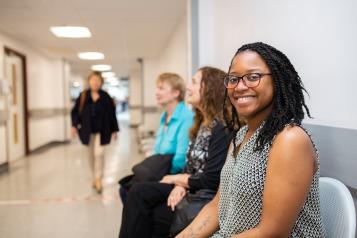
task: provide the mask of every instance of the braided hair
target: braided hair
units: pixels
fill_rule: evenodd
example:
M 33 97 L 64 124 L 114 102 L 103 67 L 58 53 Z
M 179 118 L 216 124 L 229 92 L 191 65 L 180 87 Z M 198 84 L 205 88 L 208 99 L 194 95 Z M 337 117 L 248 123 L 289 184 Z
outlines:
M 273 109 L 269 116 L 266 118 L 265 123 L 259 133 L 255 146 L 255 151 L 259 151 L 263 149 L 264 145 L 267 143 L 271 144 L 275 136 L 288 124 L 295 124 L 300 125 L 304 117 L 304 109 L 309 117 L 311 118 L 309 110 L 305 103 L 303 91 L 307 93 L 299 76 L 292 64 L 285 54 L 273 47 L 267 44 L 260 42 L 243 45 L 237 50 L 231 62 L 228 73 L 230 73 L 234 58 L 240 53 L 246 51 L 253 51 L 260 55 L 270 69 L 272 78 L 274 83 Z M 226 118 L 226 123 L 229 129 L 233 132 L 235 137 L 241 124 L 239 120 L 238 112 L 233 108 L 231 120 L 229 122 Z M 235 140 L 233 140 L 234 152 L 236 153 L 237 146 Z M 227 97 L 227 88 L 224 96 Z

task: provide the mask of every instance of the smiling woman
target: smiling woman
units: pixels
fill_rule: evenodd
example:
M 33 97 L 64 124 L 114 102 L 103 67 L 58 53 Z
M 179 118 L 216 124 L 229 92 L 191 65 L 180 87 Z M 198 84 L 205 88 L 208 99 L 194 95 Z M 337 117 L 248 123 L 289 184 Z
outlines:
M 224 79 L 230 101 L 234 108 L 233 113 L 233 121 L 226 123 L 236 135 L 221 174 L 220 188 L 214 200 L 206 206 L 191 224 L 178 237 L 192 237 L 188 234 L 195 234 L 195 237 L 208 237 L 212 235 L 216 238 L 235 237 L 239 238 L 252 237 L 292 237 L 297 238 L 326 237 L 321 219 L 319 196 L 319 162 L 316 149 L 306 130 L 301 127 L 301 122 L 304 117 L 304 108 L 310 114 L 304 101 L 302 84 L 299 76 L 287 57 L 280 51 L 264 43 L 255 43 L 242 46 L 237 52 L 232 60 L 228 76 Z M 239 124 L 239 118 L 244 119 L 247 125 L 236 131 L 233 125 Z

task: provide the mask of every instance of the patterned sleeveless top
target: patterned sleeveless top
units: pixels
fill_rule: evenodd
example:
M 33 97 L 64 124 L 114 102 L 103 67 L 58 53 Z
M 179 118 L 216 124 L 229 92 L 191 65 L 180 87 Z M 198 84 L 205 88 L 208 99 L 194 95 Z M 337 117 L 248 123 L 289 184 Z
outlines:
M 190 142 L 186 156 L 186 165 L 183 170 L 185 174 L 186 173 L 193 175 L 198 175 L 204 171 L 207 160 L 209 147 L 209 143 L 212 135 L 213 128 L 217 125 L 218 121 L 216 118 L 208 126 L 204 126 L 203 123 L 201 124 L 195 139 L 190 141 Z
M 225 164 L 221 172 L 220 189 L 219 216 L 219 224 L 220 230 L 215 233 L 212 237 L 217 238 L 228 238 L 235 234 L 238 234 L 255 227 L 259 224 L 262 213 L 264 182 L 265 184 L 268 155 L 270 150 L 270 145 L 266 144 L 262 151 L 255 152 L 254 148 L 258 135 L 264 124 L 263 123 L 240 150 L 236 159 L 230 150 Z M 320 211 L 319 188 L 319 169 L 314 175 L 312 183 L 308 196 L 289 237 L 292 238 L 318 238 L 325 237 Z M 236 138 L 236 145 L 241 144 L 249 127 L 245 126 L 238 131 Z

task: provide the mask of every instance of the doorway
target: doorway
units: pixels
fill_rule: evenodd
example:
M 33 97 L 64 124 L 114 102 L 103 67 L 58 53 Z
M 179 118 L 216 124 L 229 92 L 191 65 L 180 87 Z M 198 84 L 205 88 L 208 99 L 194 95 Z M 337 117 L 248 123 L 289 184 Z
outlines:
M 8 158 L 9 162 L 20 158 L 29 154 L 28 127 L 27 88 L 26 56 L 12 49 L 6 47 L 4 48 L 5 54 L 4 60 L 5 74 L 5 80 L 7 80 L 10 87 L 10 91 L 7 97 L 6 102 L 8 114 L 8 119 L 6 125 L 7 144 Z

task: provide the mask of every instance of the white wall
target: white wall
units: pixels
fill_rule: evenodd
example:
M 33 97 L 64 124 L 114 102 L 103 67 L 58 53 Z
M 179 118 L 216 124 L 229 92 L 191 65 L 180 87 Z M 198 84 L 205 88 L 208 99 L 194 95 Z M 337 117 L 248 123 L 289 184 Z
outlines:
M 141 72 L 137 70 L 134 70 L 130 72 L 129 76 L 130 80 L 129 89 L 129 102 L 130 124 L 133 125 L 137 125 L 141 123 L 142 119 L 141 109 L 138 107 L 142 106 L 142 101 L 141 103 L 142 98 L 141 87 Z
M 190 69 L 188 65 L 189 61 L 188 38 L 187 21 L 187 17 L 185 14 L 178 23 L 167 42 L 167 44 L 163 46 L 161 53 L 155 58 L 148 58 L 144 59 L 143 71 L 144 93 L 143 91 L 144 99 L 144 107 L 157 107 L 155 96 L 157 76 L 161 73 L 166 72 L 171 72 L 179 74 L 186 82 L 189 80 L 189 71 Z M 151 130 L 155 130 L 158 128 L 159 122 L 160 111 L 153 113 L 144 113 L 144 127 Z M 134 82 L 130 79 L 130 87 L 132 87 Z M 130 94 L 135 93 L 131 89 Z M 130 120 L 134 120 L 132 116 Z
M 305 121 L 309 123 L 346 128 L 357 129 L 357 100 L 355 90 L 357 86 L 357 43 L 357 16 L 356 12 L 357 6 L 357 1 L 353 0 L 336 1 L 334 0 L 296 1 L 276 0 L 272 1 L 264 0 L 252 0 L 248 1 L 238 0 L 199 0 L 199 23 L 200 65 L 212 65 L 227 70 L 231 59 L 235 52 L 242 44 L 259 41 L 273 45 L 288 56 L 299 73 L 311 97 L 307 99 L 307 103 L 311 110 L 314 119 Z
M 41 55 L 37 54 L 30 54 L 27 56 L 28 82 L 28 103 L 29 109 L 44 108 L 59 108 L 64 106 L 63 97 L 63 92 L 64 86 L 62 81 L 63 77 L 62 60 L 54 60 L 46 58 Z
M 157 76 L 161 73 L 166 72 L 171 72 L 179 74 L 186 81 L 188 81 L 189 70 L 188 67 L 188 48 L 187 25 L 187 19 L 186 14 L 178 23 L 174 31 L 171 36 L 168 40 L 167 45 L 163 47 L 162 51 L 158 57 L 153 59 L 144 59 L 144 88 L 145 106 L 156 106 L 156 102 L 154 94 L 155 93 Z
M 68 64 L 60 59 L 54 59 L 48 57 L 22 42 L 20 42 L 0 33 L 0 78 L 5 76 L 3 67 L 4 63 L 4 45 L 25 55 L 27 59 L 27 77 L 28 107 L 29 110 L 40 109 L 55 109 L 68 107 L 68 102 L 63 99 L 68 97 L 69 92 L 65 81 L 66 69 L 68 72 Z M 55 140 L 58 141 L 64 141 L 69 135 L 65 132 L 68 118 L 62 116 L 58 116 L 39 120 L 35 120 L 29 119 L 29 146 L 31 150 Z M 5 141 L 5 138 L 0 138 L 0 141 Z
M 160 60 L 156 58 L 157 59 L 145 59 L 144 62 L 143 73 L 144 81 L 143 79 L 144 85 L 144 96 L 145 100 L 144 102 L 144 106 L 156 106 L 155 92 L 156 88 L 156 81 L 157 77 L 160 73 Z
M 187 25 L 187 17 L 185 14 L 178 23 L 177 27 L 172 34 L 166 46 L 159 57 L 159 63 L 158 68 L 159 72 L 174 72 L 180 75 L 186 82 L 188 79 L 188 48 Z

